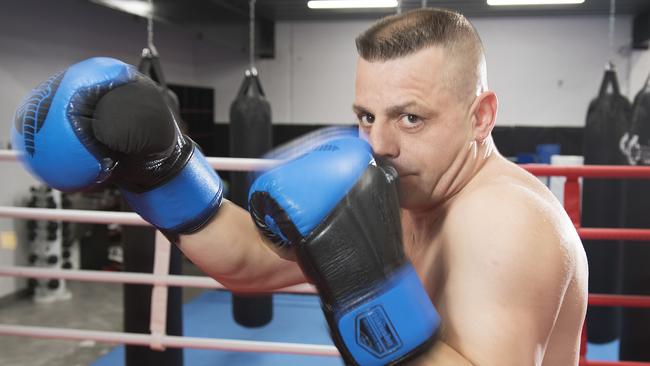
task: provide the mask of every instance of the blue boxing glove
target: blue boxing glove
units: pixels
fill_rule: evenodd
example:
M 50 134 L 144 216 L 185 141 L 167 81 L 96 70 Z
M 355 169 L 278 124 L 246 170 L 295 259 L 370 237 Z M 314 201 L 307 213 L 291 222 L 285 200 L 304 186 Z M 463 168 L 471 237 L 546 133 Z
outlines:
M 168 234 L 190 233 L 200 228 L 216 213 L 222 198 L 222 183 L 194 143 L 181 133 L 177 124 L 177 119 L 158 86 L 131 66 L 111 58 L 92 58 L 74 65 L 55 75 L 32 91 L 18 108 L 12 133 L 12 142 L 28 169 L 50 186 L 63 191 L 76 191 L 90 189 L 107 180 L 117 185 L 132 208 L 146 220 Z
M 378 166 L 373 158 L 369 145 L 361 139 L 349 137 L 331 141 L 296 159 L 266 172 L 253 183 L 249 196 L 250 213 L 258 227 L 279 246 L 292 248 L 303 271 L 318 288 L 324 313 L 334 341 L 347 364 L 368 366 L 397 364 L 413 358 L 428 348 L 435 338 L 440 319 L 414 269 L 404 254 L 395 173 L 394 168 Z

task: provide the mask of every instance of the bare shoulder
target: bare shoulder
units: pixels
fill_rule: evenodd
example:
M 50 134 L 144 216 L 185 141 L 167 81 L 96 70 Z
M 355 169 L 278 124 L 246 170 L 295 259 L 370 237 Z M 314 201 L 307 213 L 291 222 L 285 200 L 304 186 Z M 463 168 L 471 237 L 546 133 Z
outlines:
M 516 166 L 504 165 L 481 177 L 466 192 L 462 192 L 448 210 L 445 232 L 456 249 L 463 250 L 463 245 L 478 253 L 488 251 L 506 256 L 515 256 L 519 261 L 545 259 L 559 262 L 565 270 L 570 270 L 574 261 L 581 252 L 581 243 L 573 225 L 563 208 L 549 190 L 535 177 Z
M 481 181 L 459 194 L 447 208 L 443 230 L 445 261 L 448 270 L 441 306 L 445 342 L 475 364 L 488 365 L 508 365 L 541 364 L 546 346 L 570 284 L 585 267 L 584 255 L 577 233 L 562 207 L 547 189 L 534 177 L 516 167 L 506 167 L 493 174 L 481 177 Z

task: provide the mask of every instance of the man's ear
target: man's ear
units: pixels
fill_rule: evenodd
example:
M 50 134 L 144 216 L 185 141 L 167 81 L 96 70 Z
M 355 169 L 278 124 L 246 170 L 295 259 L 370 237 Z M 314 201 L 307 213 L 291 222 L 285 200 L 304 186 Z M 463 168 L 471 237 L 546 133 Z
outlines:
M 491 133 L 494 127 L 496 120 L 498 105 L 498 100 L 496 94 L 492 91 L 486 91 L 477 96 L 472 106 L 473 113 L 472 114 L 474 140 L 479 141 L 484 141 Z

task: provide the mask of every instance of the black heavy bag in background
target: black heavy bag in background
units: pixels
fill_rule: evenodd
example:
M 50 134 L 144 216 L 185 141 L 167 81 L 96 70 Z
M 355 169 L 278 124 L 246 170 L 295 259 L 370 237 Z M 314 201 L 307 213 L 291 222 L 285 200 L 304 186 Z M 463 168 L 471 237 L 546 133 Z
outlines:
M 631 111 L 631 106 L 628 100 L 620 94 L 615 71 L 606 70 L 598 96 L 589 105 L 584 133 L 584 161 L 586 165 L 619 165 L 624 163 L 622 155 L 619 151 L 619 141 L 628 127 Z M 621 180 L 609 179 L 584 179 L 582 202 L 582 227 L 621 227 L 622 219 L 623 186 Z M 620 293 L 622 251 L 620 241 L 603 241 L 583 240 L 590 267 L 589 280 L 589 293 Z M 606 343 L 618 338 L 620 334 L 620 309 L 604 307 L 588 307 L 587 316 L 588 342 L 599 343 Z
M 153 273 L 155 246 L 155 229 L 148 226 L 123 226 L 124 266 L 126 272 L 134 272 Z M 138 333 L 147 334 L 151 333 L 150 324 L 152 285 L 142 285 L 124 284 L 123 288 L 124 320 L 124 331 L 128 333 Z M 167 348 L 163 351 L 156 351 L 147 346 L 125 346 L 125 365 L 130 366 L 148 365 L 165 366 L 183 366 L 183 348 Z M 182 318 L 181 313 L 182 287 L 168 287 L 168 294 L 166 328 L 166 335 L 182 336 Z M 169 274 L 181 274 L 182 260 L 180 250 L 173 244 L 171 248 Z
M 172 90 L 168 88 L 160 63 L 158 56 L 154 55 L 149 49 L 145 48 L 143 51 L 143 55 L 138 66 L 138 71 L 143 74 L 146 75 L 156 82 L 160 87 L 161 92 L 169 105 L 173 108 L 177 115 L 177 121 L 181 129 L 186 132 L 187 128 L 186 124 L 180 117 L 180 104 L 178 96 Z
M 155 229 L 151 227 L 124 226 L 123 230 L 124 260 L 124 271 L 129 272 L 139 272 L 152 273 L 155 253 Z M 124 320 L 124 332 L 150 333 L 150 307 L 152 286 L 125 284 L 123 288 Z M 168 348 L 163 351 L 156 351 L 146 346 L 140 346 L 126 345 L 125 350 L 126 366 L 156 365 L 161 366 L 183 366 L 183 348 Z M 171 91 L 167 88 L 158 57 L 145 48 L 138 70 L 158 83 L 164 96 L 173 108 L 178 120 L 181 121 L 178 103 L 168 98 L 172 98 Z M 182 336 L 182 287 L 168 287 L 166 330 L 167 335 Z M 182 259 L 180 251 L 173 245 L 171 246 L 169 274 L 178 275 L 182 273 Z
M 272 146 L 271 106 L 266 100 L 258 76 L 248 70 L 238 93 L 230 108 L 230 152 L 232 157 L 257 158 L 270 150 Z M 271 321 L 273 312 L 271 295 L 254 296 L 244 295 L 233 295 L 232 305 L 234 318 L 240 325 L 250 327 L 257 327 L 265 325 Z M 230 200 L 242 207 L 247 208 L 249 185 L 246 173 L 231 173 Z
M 622 324 L 620 348 L 620 360 L 650 361 L 650 309 L 636 308 L 622 308 Z M 628 136 L 631 143 L 626 152 L 631 164 L 650 166 L 650 86 L 647 80 L 643 89 L 635 96 L 633 107 L 632 122 Z M 623 247 L 623 293 L 634 295 L 650 295 L 650 242 L 626 241 Z M 650 228 L 650 180 L 644 179 L 626 180 L 627 192 L 626 203 L 624 215 L 624 226 L 631 228 Z

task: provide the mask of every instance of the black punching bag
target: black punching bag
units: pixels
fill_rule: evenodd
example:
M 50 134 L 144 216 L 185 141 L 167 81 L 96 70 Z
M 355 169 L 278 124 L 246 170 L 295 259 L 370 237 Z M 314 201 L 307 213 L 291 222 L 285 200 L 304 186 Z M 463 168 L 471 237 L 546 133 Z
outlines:
M 155 253 L 155 229 L 151 227 L 135 226 L 127 226 L 123 227 L 124 272 L 137 272 L 152 273 Z M 150 333 L 150 311 L 152 286 L 145 285 L 123 284 L 124 330 L 128 333 Z M 163 351 L 156 351 L 147 346 L 126 345 L 125 350 L 125 365 L 130 366 L 150 365 L 165 366 L 183 366 L 183 348 L 168 348 Z M 158 56 L 145 49 L 138 70 L 159 84 L 161 93 L 176 115 L 178 121 L 181 121 L 178 100 L 167 87 L 161 68 Z M 166 335 L 182 336 L 182 287 L 168 287 L 167 303 Z M 170 256 L 169 274 L 178 275 L 182 273 L 182 257 L 178 248 L 172 244 Z
M 128 272 L 134 272 L 153 273 L 155 246 L 155 229 L 148 226 L 123 226 L 124 270 Z M 150 326 L 152 285 L 123 284 L 124 322 L 124 331 L 128 333 L 138 333 L 147 334 L 151 333 Z M 148 365 L 165 366 L 183 366 L 183 348 L 167 348 L 163 351 L 156 351 L 147 346 L 126 345 L 125 350 L 125 365 L 130 366 Z M 182 302 L 182 287 L 168 287 L 166 330 L 166 335 L 182 336 L 182 318 L 181 314 Z M 182 259 L 180 250 L 173 244 L 171 248 L 169 274 L 182 274 Z
M 627 138 L 624 142 L 624 149 L 628 162 L 635 165 L 650 166 L 650 86 L 647 81 L 645 86 L 635 97 L 633 107 L 632 123 Z M 622 324 L 620 348 L 620 359 L 634 361 L 650 361 L 650 309 L 638 308 L 623 308 L 622 313 Z M 623 293 L 633 295 L 650 295 L 650 242 L 626 241 L 623 247 Z M 650 229 L 650 180 L 644 179 L 626 180 L 627 192 L 626 205 L 624 215 L 624 227 Z
M 271 110 L 269 102 L 265 98 L 263 90 L 256 72 L 248 70 L 238 93 L 230 108 L 230 152 L 232 157 L 253 158 L 258 158 L 270 150 L 272 146 Z M 248 327 L 257 327 L 265 325 L 271 321 L 273 312 L 272 303 L 272 295 L 240 295 L 234 294 L 232 302 L 234 318 L 238 324 Z M 247 209 L 249 185 L 246 173 L 234 171 L 231 175 L 230 190 L 230 200 Z
M 619 165 L 624 163 L 623 159 L 618 147 L 620 139 L 628 128 L 631 111 L 631 106 L 628 100 L 620 94 L 615 71 L 607 70 L 604 75 L 599 94 L 589 105 L 584 133 L 584 161 L 586 165 Z M 622 205 L 623 185 L 621 179 L 584 179 L 582 205 L 582 227 L 622 227 Z M 620 293 L 622 251 L 620 241 L 583 240 L 590 268 L 589 279 L 589 293 Z M 605 343 L 617 339 L 620 334 L 620 309 L 608 307 L 589 307 L 587 314 L 587 330 L 589 343 Z

